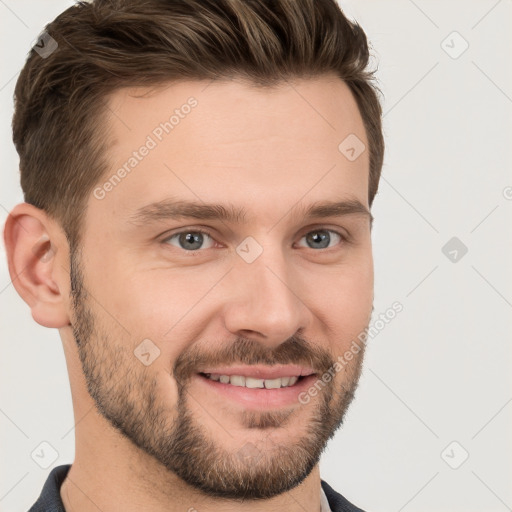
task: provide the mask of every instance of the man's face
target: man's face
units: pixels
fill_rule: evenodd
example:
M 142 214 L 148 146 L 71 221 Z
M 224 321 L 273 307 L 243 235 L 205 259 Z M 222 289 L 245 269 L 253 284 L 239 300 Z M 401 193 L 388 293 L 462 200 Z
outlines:
M 72 283 L 75 307 L 72 323 L 88 388 L 101 414 L 142 451 L 140 456 L 151 456 L 191 485 L 215 497 L 269 498 L 296 486 L 311 472 L 326 444 L 340 425 L 356 388 L 364 351 L 357 337 L 369 324 L 373 299 L 373 270 L 369 216 L 350 209 L 343 214 L 305 216 L 305 210 L 319 202 L 358 202 L 368 209 L 368 150 L 354 160 L 337 148 L 352 133 L 367 145 L 362 120 L 347 86 L 338 78 L 326 77 L 281 85 L 273 90 L 257 89 L 239 82 L 182 82 L 143 96 L 140 90 L 118 90 L 110 100 L 109 129 L 114 141 L 109 151 L 110 170 L 89 199 L 80 252 L 72 254 Z M 211 216 L 172 216 L 177 204 L 222 205 L 224 211 L 245 210 L 238 218 Z M 361 347 L 349 361 L 342 358 L 355 339 Z

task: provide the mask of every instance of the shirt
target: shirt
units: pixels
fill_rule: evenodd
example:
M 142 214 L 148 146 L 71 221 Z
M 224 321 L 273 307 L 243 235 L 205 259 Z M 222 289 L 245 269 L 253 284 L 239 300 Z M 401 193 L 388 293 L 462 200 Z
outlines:
M 60 488 L 71 466 L 71 464 L 57 466 L 53 469 L 48 476 L 41 493 L 37 500 L 28 512 L 66 512 L 60 494 Z M 365 512 L 352 504 L 341 495 L 335 491 L 325 482 L 321 479 L 321 512 Z

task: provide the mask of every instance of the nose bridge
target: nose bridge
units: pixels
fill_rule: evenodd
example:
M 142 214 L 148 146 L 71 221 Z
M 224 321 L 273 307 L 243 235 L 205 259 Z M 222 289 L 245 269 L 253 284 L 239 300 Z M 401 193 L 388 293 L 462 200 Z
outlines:
M 258 334 L 270 343 L 281 343 L 296 333 L 299 328 L 303 327 L 306 319 L 307 308 L 298 295 L 297 283 L 292 282 L 293 276 L 285 255 L 279 246 L 265 246 L 258 250 L 259 254 L 252 260 L 244 256 L 257 249 L 250 240 L 248 246 L 241 244 L 237 251 L 241 257 L 236 263 L 231 276 L 233 294 L 230 294 L 229 303 L 226 310 L 225 325 L 232 332 L 247 336 L 246 331 L 250 331 Z M 239 251 L 245 249 L 246 253 Z M 257 253 L 253 252 L 252 257 Z

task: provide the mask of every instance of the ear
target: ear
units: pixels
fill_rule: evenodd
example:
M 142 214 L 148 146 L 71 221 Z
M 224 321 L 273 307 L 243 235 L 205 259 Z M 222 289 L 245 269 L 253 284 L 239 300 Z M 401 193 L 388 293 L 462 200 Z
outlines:
M 7 218 L 4 231 L 4 240 L 6 248 L 10 278 L 17 292 L 30 307 L 33 319 L 42 326 L 53 328 L 59 328 L 69 325 L 68 309 L 69 305 L 69 265 L 68 261 L 69 249 L 66 238 L 60 226 L 43 211 L 27 203 L 22 203 L 15 206 Z

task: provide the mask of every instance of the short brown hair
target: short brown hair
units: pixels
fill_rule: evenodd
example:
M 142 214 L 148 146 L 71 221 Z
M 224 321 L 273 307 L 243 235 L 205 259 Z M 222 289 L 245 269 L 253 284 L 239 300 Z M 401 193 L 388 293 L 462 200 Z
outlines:
M 124 86 L 150 86 L 183 79 L 218 79 L 238 77 L 257 86 L 271 86 L 290 78 L 305 78 L 333 72 L 348 85 L 356 101 L 364 123 L 369 145 L 369 201 L 370 207 L 378 188 L 383 159 L 384 145 L 381 123 L 382 111 L 372 70 L 368 71 L 369 52 L 366 35 L 359 25 L 345 17 L 335 0 L 96 0 L 77 2 L 46 26 L 46 31 L 58 44 L 58 48 L 44 59 L 33 48 L 16 83 L 13 139 L 20 158 L 21 183 L 25 200 L 59 221 L 72 246 L 80 241 L 80 226 L 90 192 L 107 170 L 105 132 L 99 121 L 104 113 L 107 95 Z

